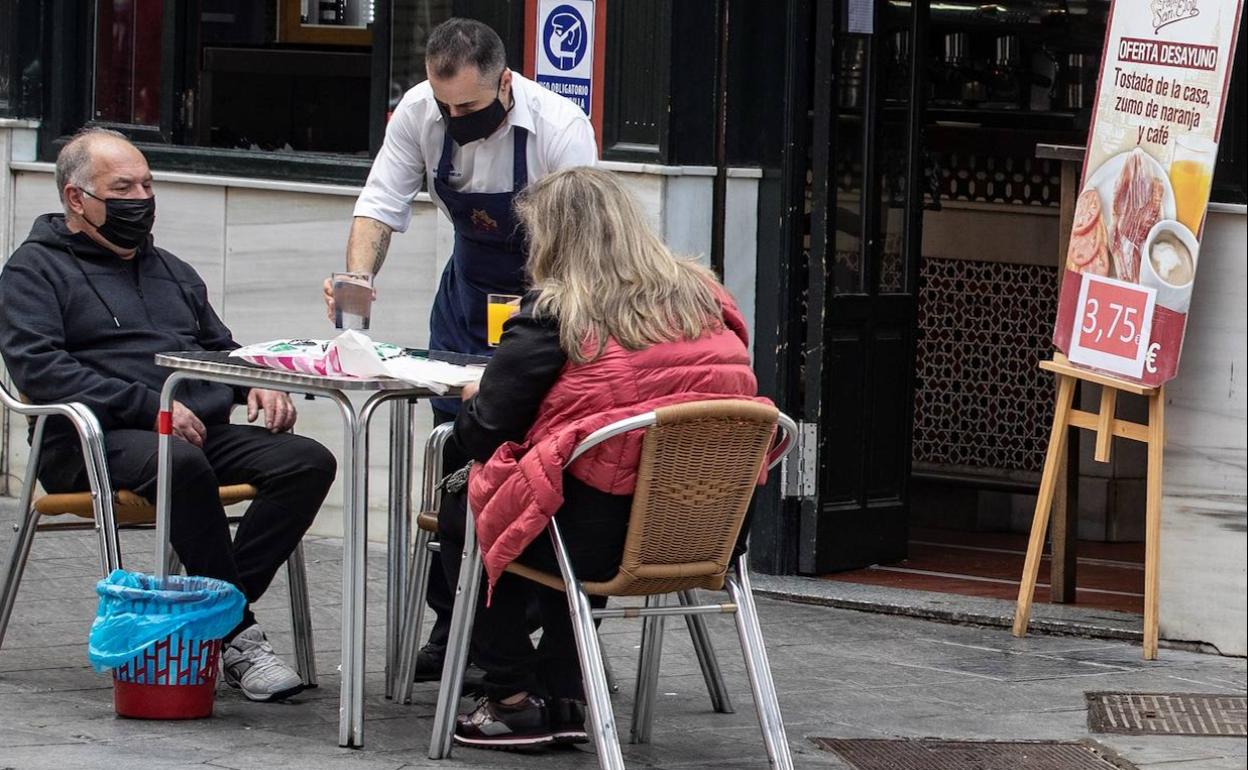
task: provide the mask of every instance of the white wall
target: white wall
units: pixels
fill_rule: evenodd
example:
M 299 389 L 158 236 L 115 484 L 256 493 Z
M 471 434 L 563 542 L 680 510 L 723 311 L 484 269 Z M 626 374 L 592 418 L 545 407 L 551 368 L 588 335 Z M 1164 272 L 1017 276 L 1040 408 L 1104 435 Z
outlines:
M 57 206 L 57 196 L 50 181 L 45 190 L 17 195 L 17 179 L 8 170 L 13 161 L 21 162 L 34 160 L 36 124 L 23 121 L 0 120 L 0 259 L 7 259 L 8 254 L 26 237 L 32 217 L 29 213 L 31 207 Z M 0 466 L 6 475 L 7 487 L 11 494 L 18 495 L 20 488 L 20 473 L 24 470 L 26 451 L 26 423 L 6 413 L 0 418 L 7 441 L 7 454 Z M 7 372 L 2 380 L 8 388 Z M 15 222 L 25 221 L 24 225 L 14 226 Z M 0 490 L 6 488 L 6 484 L 0 484 Z
M 329 337 L 335 332 L 323 313 L 320 284 L 332 271 L 341 269 L 357 188 L 216 178 L 157 172 L 156 243 L 191 263 L 206 281 L 213 305 L 242 344 L 284 337 Z M 453 232 L 440 212 L 422 195 L 409 232 L 396 235 L 380 276 L 370 333 L 377 339 L 418 347 L 427 344 L 431 303 L 452 244 Z M 705 256 L 710 251 L 710 177 L 704 168 L 688 174 L 680 169 L 608 164 L 623 177 L 658 231 L 680 252 Z M 4 259 L 24 238 L 35 216 L 60 209 L 49 164 L 32 164 L 33 156 L 20 155 L 14 171 L 5 154 L 9 132 L 0 126 L 0 243 Z M 757 192 L 755 175 L 745 169 L 731 180 L 729 201 L 728 282 L 752 322 Z M 388 450 L 388 412 L 384 407 L 374 420 L 371 466 L 369 530 L 372 540 L 385 539 Z M 298 432 L 318 439 L 341 457 L 341 428 L 336 409 L 328 401 L 298 401 Z M 341 534 L 341 488 L 335 487 L 312 530 L 328 536 Z M 24 426 L 13 419 L 10 446 L 10 473 L 24 473 L 26 450 Z M 428 406 L 416 407 L 416 435 L 421 441 L 431 428 Z M 420 472 L 421 451 L 413 453 Z
M 1209 213 L 1178 377 L 1167 386 L 1165 470 L 1160 575 L 1160 634 L 1164 639 L 1206 641 L 1225 654 L 1248 655 L 1248 392 L 1245 373 L 1248 368 L 1248 325 L 1244 302 L 1248 289 L 1248 217 L 1241 213 Z

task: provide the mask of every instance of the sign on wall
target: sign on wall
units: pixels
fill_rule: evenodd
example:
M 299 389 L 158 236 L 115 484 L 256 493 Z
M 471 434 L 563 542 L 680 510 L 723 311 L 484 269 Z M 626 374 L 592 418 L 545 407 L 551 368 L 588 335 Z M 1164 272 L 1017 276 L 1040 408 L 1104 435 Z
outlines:
M 1054 342 L 1073 362 L 1158 386 L 1176 376 L 1196 270 L 1201 259 L 1201 235 L 1212 182 L 1243 0 L 1151 0 L 1147 3 L 1122 1 L 1113 4 L 1103 54 L 1097 98 L 1065 265 Z
M 591 112 L 593 79 L 592 74 L 593 0 L 540 0 L 537 27 L 540 31 L 539 50 L 537 58 L 536 81 L 544 87 L 575 102 L 588 116 Z
M 591 119 L 601 149 L 602 84 L 603 80 L 605 37 L 605 0 L 527 0 L 526 9 L 529 22 L 530 40 L 526 52 L 526 75 L 544 87 L 567 98 L 579 106 Z

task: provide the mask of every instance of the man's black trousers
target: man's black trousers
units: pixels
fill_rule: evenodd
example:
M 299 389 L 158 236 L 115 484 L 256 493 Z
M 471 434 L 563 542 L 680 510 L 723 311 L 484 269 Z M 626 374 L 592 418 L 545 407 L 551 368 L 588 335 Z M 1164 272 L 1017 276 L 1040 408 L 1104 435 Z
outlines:
M 250 605 L 258 599 L 309 528 L 334 479 L 337 465 L 333 455 L 315 440 L 288 433 L 274 434 L 261 427 L 226 424 L 209 426 L 202 450 L 177 437 L 172 438 L 171 543 L 189 574 L 228 580 L 244 593 Z M 127 489 L 150 500 L 155 500 L 158 433 L 145 430 L 111 430 L 104 433 L 108 467 L 114 489 Z M 78 445 L 58 445 L 45 453 L 38 473 L 45 490 L 54 493 L 84 491 L 89 485 Z M 219 502 L 219 485 L 252 484 L 259 490 L 231 539 L 224 509 Z M 255 622 L 249 606 L 237 631 Z

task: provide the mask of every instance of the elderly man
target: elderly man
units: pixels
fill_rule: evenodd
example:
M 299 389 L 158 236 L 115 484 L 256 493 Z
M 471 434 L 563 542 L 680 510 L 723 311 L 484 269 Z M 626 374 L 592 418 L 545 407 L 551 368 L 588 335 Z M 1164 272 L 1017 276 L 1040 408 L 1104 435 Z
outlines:
M 239 347 L 208 302 L 205 284 L 191 266 L 152 243 L 155 203 L 151 175 L 144 156 L 119 133 L 91 128 L 74 137 L 58 155 L 55 178 L 65 213 L 39 216 L 27 240 L 13 253 L 0 276 L 0 351 L 16 386 L 35 403 L 79 401 L 93 410 L 103 429 L 112 483 L 151 498 L 156 486 L 158 396 L 168 372 L 154 363 L 154 353 L 173 350 L 228 350 Z M 227 637 L 221 653 L 225 680 L 256 702 L 287 697 L 303 689 L 298 674 L 275 654 L 250 609 L 311 524 L 336 474 L 335 459 L 320 443 L 289 433 L 297 415 L 286 394 L 256 389 L 245 391 L 218 384 L 199 383 L 186 386 L 173 408 L 172 544 L 189 573 L 223 579 L 239 587 L 249 602 L 242 621 Z M 81 491 L 87 487 L 85 468 L 70 424 L 49 420 L 38 477 L 49 492 Z M 218 494 L 218 485 L 252 483 L 259 491 L 232 540 Z M 234 404 L 246 404 L 249 423 L 264 412 L 264 425 L 230 425 L 229 414 Z

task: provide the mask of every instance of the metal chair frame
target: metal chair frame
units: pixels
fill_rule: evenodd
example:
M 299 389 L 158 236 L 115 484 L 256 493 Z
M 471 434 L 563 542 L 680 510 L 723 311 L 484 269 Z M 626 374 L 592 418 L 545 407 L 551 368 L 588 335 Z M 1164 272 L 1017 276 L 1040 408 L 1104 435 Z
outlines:
M 422 632 L 428 586 L 427 577 L 430 566 L 430 554 L 441 550 L 432 532 L 418 528 L 405 584 L 398 658 L 390 688 L 396 702 L 410 704 L 414 688 L 415 663 Z M 718 713 L 735 713 L 703 618 L 691 614 L 686 621 L 696 655 L 706 683 L 713 710 Z M 437 511 L 440 507 L 443 450 L 453 431 L 453 423 L 444 423 L 435 427 L 426 441 L 424 460 L 424 479 L 421 502 L 421 511 Z M 608 659 L 603 658 L 609 692 L 614 693 L 619 689 Z M 678 597 L 683 604 L 694 604 L 692 592 L 681 592 Z
M 632 732 L 633 742 L 648 742 L 661 655 L 662 619 L 673 614 L 692 618 L 707 614 L 733 614 L 770 766 L 790 770 L 793 764 L 753 597 L 746 555 L 735 557 L 724 583 L 731 602 L 720 604 L 691 604 L 692 596 L 682 596 L 679 606 L 665 605 L 661 594 L 646 597 L 646 607 L 593 609 L 570 561 L 557 521 L 553 517 L 547 527 L 566 589 L 578 655 L 582 669 L 591 729 L 601 770 L 623 770 L 624 764 L 604 670 L 604 659 L 593 621 L 601 617 L 643 617 L 643 630 Z M 445 759 L 451 754 L 457 709 L 483 569 L 470 504 L 465 529 L 465 538 L 444 670 L 440 686 L 429 752 L 430 759 Z M 591 434 L 578 445 L 565 465 L 565 469 L 592 448 L 616 436 L 656 425 L 656 413 L 648 412 L 613 423 Z M 798 428 L 792 419 L 780 412 L 776 422 L 783 434 L 773 450 L 768 467 L 773 469 L 794 447 Z M 700 641 L 691 624 L 696 649 Z
M 28 404 L 12 397 L 6 388 L 0 387 L 0 403 L 5 409 L 34 420 L 34 429 L 20 500 L 21 520 L 14 526 L 15 536 L 0 582 L 0 649 L 3 643 L 36 532 L 42 528 L 52 531 L 94 528 L 99 540 L 100 565 L 103 576 L 122 566 L 118 526 L 114 512 L 112 486 L 106 462 L 103 433 L 97 419 L 88 407 L 78 402 L 38 405 Z M 63 416 L 71 421 L 79 437 L 89 483 L 94 517 L 91 522 L 68 522 L 42 526 L 38 523 L 43 515 L 36 509 L 34 496 L 46 419 L 51 416 Z M 313 643 L 305 560 L 301 543 L 287 560 L 292 626 L 297 667 L 305 686 L 316 687 L 318 682 Z M 170 571 L 178 571 L 177 559 L 171 548 L 167 558 Z M 151 528 L 155 524 L 143 523 L 124 528 Z M 229 517 L 230 523 L 236 523 L 242 517 Z

